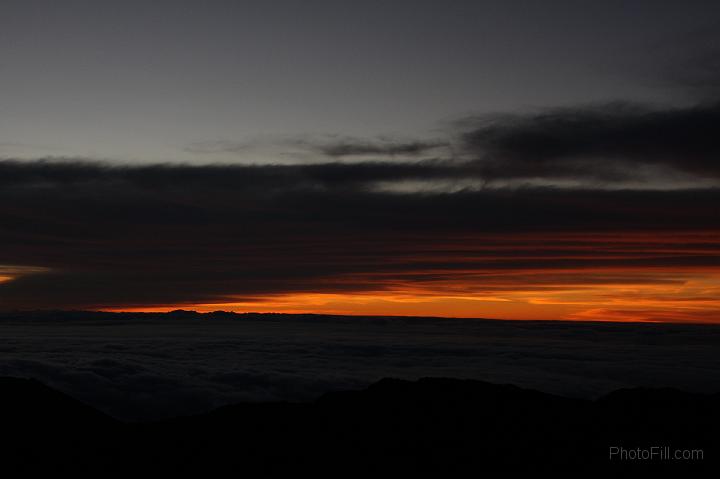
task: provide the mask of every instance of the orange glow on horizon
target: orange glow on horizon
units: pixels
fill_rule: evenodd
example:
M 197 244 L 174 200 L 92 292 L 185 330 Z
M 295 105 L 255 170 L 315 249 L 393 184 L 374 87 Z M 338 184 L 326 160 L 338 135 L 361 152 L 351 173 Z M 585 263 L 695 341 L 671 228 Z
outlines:
M 183 309 L 205 312 L 218 311 L 334 314 L 364 316 L 424 316 L 526 320 L 605 321 L 720 323 L 720 231 L 674 232 L 655 232 L 523 234 L 440 237 L 409 237 L 390 243 L 380 237 L 345 243 L 310 241 L 306 244 L 261 246 L 245 252 L 250 267 L 260 270 L 267 266 L 271 274 L 254 281 L 251 276 L 238 281 L 220 260 L 218 264 L 229 283 L 222 283 L 200 265 L 188 263 L 188 276 L 182 276 L 183 289 L 168 297 L 183 299 L 183 292 L 193 294 L 193 267 L 204 273 L 197 281 L 213 280 L 223 293 L 213 294 L 213 288 L 199 283 L 206 295 L 193 302 L 153 303 L 152 294 L 141 295 L 147 302 L 133 303 L 124 295 L 114 304 L 112 287 L 122 287 L 122 283 L 108 286 L 107 300 L 101 295 L 87 303 L 44 303 L 33 297 L 18 308 L 42 306 L 53 309 L 86 309 L 133 312 L 161 312 Z M 23 277 L 51 273 L 51 269 L 34 266 L 0 265 L 0 283 L 8 283 Z M 331 272 L 304 276 L 302 271 L 317 271 L 318 264 Z M 293 247 L 308 254 L 281 255 Z M 166 294 L 173 280 L 158 285 Z M 244 267 L 241 262 L 231 267 Z
M 308 292 L 276 294 L 212 303 L 167 305 L 163 306 L 105 309 L 110 311 L 163 312 L 178 309 L 191 309 L 199 312 L 226 311 L 239 312 L 310 313 L 367 316 L 426 316 L 530 320 L 714 323 L 720 322 L 720 274 L 713 270 L 697 268 L 678 271 L 649 270 L 621 271 L 598 269 L 586 271 L 569 270 L 561 271 L 509 272 L 505 281 L 483 282 L 483 276 L 476 272 L 454 273 L 458 279 L 433 281 L 419 285 L 415 283 L 378 285 L 383 288 L 377 291 L 320 293 Z M 578 283 L 579 274 L 586 280 Z

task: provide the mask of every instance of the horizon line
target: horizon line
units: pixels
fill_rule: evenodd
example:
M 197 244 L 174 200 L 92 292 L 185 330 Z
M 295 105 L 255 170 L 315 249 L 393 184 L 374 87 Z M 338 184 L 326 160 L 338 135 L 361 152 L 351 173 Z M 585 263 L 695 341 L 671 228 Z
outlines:
M 165 311 L 110 310 L 96 309 L 44 309 L 0 311 L 0 318 L 7 315 L 44 314 L 95 314 L 118 315 L 170 315 L 182 313 L 203 316 L 222 315 L 245 316 L 310 316 L 334 318 L 405 319 L 412 319 L 472 321 L 554 323 L 623 324 L 655 324 L 707 326 L 712 325 L 719 326 L 720 322 L 677 321 L 641 320 L 615 320 L 609 319 L 605 320 L 597 319 L 592 320 L 580 319 L 532 319 L 477 317 L 471 317 L 408 315 L 386 315 L 340 314 L 302 312 L 245 311 L 241 312 L 224 310 L 202 311 L 178 308 L 173 310 Z

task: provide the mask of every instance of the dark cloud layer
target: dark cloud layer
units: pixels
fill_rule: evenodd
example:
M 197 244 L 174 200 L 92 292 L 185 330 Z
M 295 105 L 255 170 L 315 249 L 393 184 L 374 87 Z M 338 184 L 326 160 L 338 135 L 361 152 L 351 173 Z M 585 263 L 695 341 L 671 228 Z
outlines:
M 718 242 L 710 238 L 678 239 L 672 236 L 717 231 L 720 197 L 719 189 L 655 191 L 523 187 L 399 192 L 376 188 L 378 182 L 401 182 L 414 179 L 472 178 L 475 166 L 443 160 L 408 163 L 335 163 L 298 166 L 108 166 L 86 162 L 0 162 L 0 265 L 41 268 L 31 273 L 20 269 L 16 279 L 0 284 L 0 301 L 4 309 L 46 307 L 87 308 L 223 302 L 231 298 L 250 300 L 259 295 L 289 292 L 341 292 L 383 290 L 398 282 L 422 283 L 472 271 L 492 276 L 492 272 L 599 267 L 707 267 L 719 264 Z M 613 251 L 599 235 L 626 235 L 631 231 L 645 236 L 645 249 Z M 673 232 L 664 239 L 658 232 Z
M 641 268 L 707 269 L 720 265 L 720 245 L 716 235 L 720 221 L 720 103 L 665 109 L 625 104 L 553 109 L 534 114 L 470 118 L 459 124 L 454 156 L 425 157 L 444 143 L 343 140 L 320 145 L 327 157 L 417 155 L 415 161 L 340 161 L 295 165 L 231 165 L 191 166 L 175 164 L 132 166 L 73 160 L 0 161 L 0 272 L 13 280 L 0 283 L 1 308 L 98 308 L 252 301 L 271 294 L 382 291 L 465 279 L 469 290 L 493 291 L 512 288 L 501 276 L 508 271 L 528 289 L 549 287 L 535 273 L 542 270 L 549 279 L 559 270 L 579 285 L 591 280 L 578 272 L 590 268 Z
M 333 157 L 356 156 L 414 156 L 430 152 L 444 146 L 448 143 L 440 142 L 422 141 L 406 142 L 392 141 L 376 142 L 357 140 L 344 140 L 339 142 L 317 145 L 317 147 L 323 154 Z
M 185 147 L 184 151 L 199 154 L 222 154 L 247 152 L 275 146 L 279 147 L 287 153 L 294 152 L 298 154 L 310 154 L 317 156 L 333 158 L 358 157 L 379 159 L 410 158 L 415 158 L 427 156 L 437 153 L 440 148 L 449 147 L 448 141 L 429 140 L 408 140 L 382 137 L 378 139 L 362 139 L 350 137 L 343 137 L 331 136 L 327 138 L 289 138 L 270 140 L 233 141 L 221 140 L 198 142 L 193 143 Z
M 461 124 L 470 130 L 462 134 L 463 145 L 467 153 L 477 160 L 483 175 L 489 178 L 563 178 L 574 179 L 593 178 L 608 181 L 643 178 L 641 168 L 646 168 L 645 174 L 654 174 L 654 181 L 670 184 L 678 173 L 692 175 L 696 178 L 718 178 L 720 174 L 720 103 L 715 103 L 683 108 L 659 109 L 633 104 L 617 103 L 606 105 L 553 109 L 534 114 L 466 119 Z
M 698 182 L 718 184 L 720 180 L 720 148 L 717 138 L 720 134 L 720 102 L 708 102 L 686 107 L 661 107 L 621 102 L 547 109 L 532 113 L 467 117 L 456 122 L 454 134 L 446 140 L 405 141 L 400 139 L 365 140 L 354 138 L 333 138 L 324 140 L 290 139 L 278 142 L 276 146 L 292 148 L 314 153 L 317 158 L 366 160 L 360 164 L 329 163 L 281 168 L 246 170 L 244 175 L 255 174 L 267 179 L 268 171 L 277 181 L 281 174 L 291 178 L 339 183 L 377 181 L 422 180 L 473 180 L 484 184 L 531 181 L 549 185 L 558 181 L 573 182 L 581 186 L 602 187 L 636 187 L 641 183 L 648 188 L 665 189 Z M 231 153 L 250 148 L 246 143 L 212 142 L 196 150 Z

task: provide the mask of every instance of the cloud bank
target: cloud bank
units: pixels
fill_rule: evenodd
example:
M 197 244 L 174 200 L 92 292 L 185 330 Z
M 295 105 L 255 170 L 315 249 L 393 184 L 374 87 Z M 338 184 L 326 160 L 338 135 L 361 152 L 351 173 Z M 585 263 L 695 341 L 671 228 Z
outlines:
M 717 139 L 720 111 L 716 102 L 689 107 L 664 109 L 624 104 L 555 109 L 533 114 L 469 118 L 458 124 L 452 155 L 392 161 L 391 155 L 435 151 L 440 143 L 347 142 L 323 143 L 326 156 L 371 155 L 359 161 L 301 164 L 192 166 L 175 164 L 131 166 L 79 160 L 0 161 L 0 260 L 4 279 L 0 284 L 0 304 L 3 309 L 69 308 L 114 309 L 207 304 L 266 302 L 283 295 L 338 295 L 378 293 L 399 296 L 458 298 L 514 302 L 513 291 L 524 290 L 524 305 L 554 304 L 565 319 L 626 318 L 629 304 L 643 313 L 637 319 L 716 321 L 720 243 L 718 236 L 720 194 Z M 583 293 L 592 299 L 583 311 L 566 309 Z M 561 298 L 562 289 L 576 291 Z
M 658 109 L 634 104 L 617 103 L 597 106 L 552 109 L 535 114 L 472 118 L 465 119 L 461 124 L 475 127 L 461 134 L 465 151 L 477 159 L 484 176 L 492 178 L 545 178 L 594 179 L 604 182 L 613 182 L 636 179 L 655 182 L 657 187 L 670 186 L 677 175 L 687 175 L 697 180 L 712 178 L 716 180 L 720 174 L 720 144 L 717 139 L 720 116 L 720 103 L 704 104 L 691 107 L 667 109 Z
M 64 307 L 93 308 L 224 301 L 231 297 L 250 298 L 267 293 L 369 291 L 408 281 L 424 281 L 473 271 L 486 275 L 486 287 L 492 289 L 491 277 L 507 271 L 554 270 L 601 267 L 706 267 L 718 265 L 718 243 L 711 233 L 717 228 L 719 189 L 645 191 L 532 187 L 401 193 L 375 189 L 374 182 L 442 177 L 463 169 L 445 162 L 330 164 L 299 166 L 164 166 L 122 167 L 80 162 L 1 162 L 0 167 L 0 217 L 5 227 L 0 243 L 0 264 L 44 268 L 43 273 L 19 275 L 15 280 L 0 284 L 0 299 L 5 308 Z M 629 235 L 624 245 L 608 244 L 606 235 Z M 664 238 L 657 233 L 670 230 Z

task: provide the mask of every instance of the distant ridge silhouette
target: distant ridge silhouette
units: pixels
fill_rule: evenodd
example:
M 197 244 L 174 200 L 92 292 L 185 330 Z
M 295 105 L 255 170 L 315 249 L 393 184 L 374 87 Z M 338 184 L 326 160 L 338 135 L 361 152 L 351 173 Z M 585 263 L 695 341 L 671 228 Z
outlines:
M 624 389 L 594 401 L 565 398 L 517 387 L 470 380 L 427 378 L 412 382 L 385 378 L 364 390 L 327 393 L 313 403 L 247 403 L 222 407 L 207 414 L 149 423 L 122 423 L 35 381 L 26 379 L 0 378 L 0 419 L 2 423 L 2 470 L 51 473 L 66 472 L 100 475 L 135 473 L 171 474 L 194 473 L 209 477 L 227 470 L 239 476 L 248 471 L 257 475 L 284 476 L 304 472 L 349 475 L 377 473 L 407 474 L 434 473 L 443 477 L 471 473 L 481 475 L 493 467 L 517 470 L 580 470 L 592 472 L 617 469 L 658 470 L 709 469 L 717 466 L 720 396 L 691 394 L 671 389 Z M 610 446 L 631 448 L 659 446 L 703 450 L 703 460 L 654 460 L 622 461 L 608 459 Z
M 351 321 L 361 319 L 365 321 L 398 321 L 437 320 L 480 321 L 498 323 L 531 324 L 535 323 L 560 325 L 590 323 L 598 324 L 608 327 L 622 327 L 630 324 L 649 325 L 645 322 L 585 320 L 541 319 L 518 320 L 493 317 L 465 317 L 410 315 L 359 315 L 312 313 L 256 312 L 239 312 L 219 310 L 204 312 L 180 309 L 165 312 L 80 310 L 59 310 L 42 309 L 34 310 L 0 311 L 0 320 L 46 321 L 115 319 L 120 320 L 137 318 L 150 319 L 179 319 L 202 320 L 234 319 L 265 320 L 293 320 L 302 321 L 311 320 L 315 322 L 332 321 Z M 680 321 L 652 323 L 654 327 L 711 328 L 720 328 L 720 324 Z

